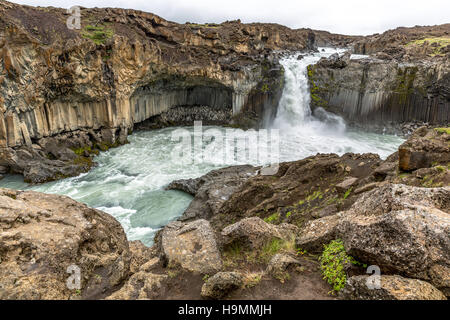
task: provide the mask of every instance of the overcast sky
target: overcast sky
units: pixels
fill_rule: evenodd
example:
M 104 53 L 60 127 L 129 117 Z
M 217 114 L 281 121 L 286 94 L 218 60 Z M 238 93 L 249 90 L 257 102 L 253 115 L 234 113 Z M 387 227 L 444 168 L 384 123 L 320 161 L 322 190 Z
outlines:
M 184 23 L 188 21 L 199 23 L 213 22 L 218 23 L 228 20 L 241 19 L 242 22 L 272 22 L 282 24 L 292 28 L 301 28 L 306 27 L 338 33 L 353 35 L 364 35 L 378 33 L 401 26 L 430 25 L 450 23 L 450 0 L 412 0 L 406 1 L 384 0 L 306 0 L 224 0 L 220 1 L 208 0 L 14 0 L 13 2 L 38 6 L 51 6 L 67 8 L 76 5 L 87 7 L 111 7 L 132 8 L 154 13 L 168 20 Z

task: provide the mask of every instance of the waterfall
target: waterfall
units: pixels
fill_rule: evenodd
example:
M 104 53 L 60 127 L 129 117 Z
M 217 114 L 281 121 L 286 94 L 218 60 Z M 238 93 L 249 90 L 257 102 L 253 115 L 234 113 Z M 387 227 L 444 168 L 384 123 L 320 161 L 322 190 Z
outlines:
M 339 132 L 345 131 L 345 124 L 343 119 L 320 108 L 313 115 L 310 108 L 310 95 L 307 72 L 307 66 L 318 62 L 323 57 L 327 57 L 335 53 L 340 53 L 345 50 L 339 50 L 327 48 L 321 48 L 318 53 L 308 54 L 299 59 L 297 55 L 292 55 L 280 60 L 280 64 L 284 67 L 285 73 L 284 81 L 285 84 L 282 96 L 280 100 L 276 117 L 273 122 L 272 127 L 277 128 L 283 131 L 301 129 L 306 127 L 317 130 L 332 129 Z

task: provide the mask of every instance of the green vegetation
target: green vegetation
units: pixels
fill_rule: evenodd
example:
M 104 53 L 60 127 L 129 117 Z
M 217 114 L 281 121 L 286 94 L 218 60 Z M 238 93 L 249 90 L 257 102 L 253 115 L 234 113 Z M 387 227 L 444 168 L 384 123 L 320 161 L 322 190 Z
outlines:
M 450 136 L 450 127 L 445 127 L 447 128 L 437 128 L 433 129 L 435 130 L 439 133 L 444 134 L 442 133 L 449 134 Z
M 282 251 L 291 252 L 295 252 L 295 239 L 288 241 L 282 239 L 274 238 L 269 242 L 265 244 L 261 251 L 260 257 L 262 261 L 267 263 L 272 257 L 274 255 Z
M 345 286 L 347 279 L 347 275 L 345 270 L 345 266 L 349 263 L 355 264 L 359 264 L 355 259 L 347 254 L 344 247 L 342 240 L 339 239 L 331 241 L 328 245 L 324 245 L 324 250 L 322 254 L 319 258 L 320 266 L 323 276 L 336 292 L 340 290 Z
M 410 95 L 414 93 L 414 83 L 418 69 L 417 67 L 407 67 L 403 69 L 398 67 L 396 79 L 397 85 L 394 91 L 398 94 L 399 103 L 404 104 L 407 100 Z
M 72 149 L 76 155 L 81 156 L 83 156 L 85 153 L 86 152 L 90 154 L 94 154 L 98 155 L 98 150 L 94 150 L 89 146 L 83 146 L 85 147 L 76 148 L 72 148 Z
M 264 217 L 264 221 L 267 223 L 273 223 L 278 221 L 280 216 L 279 215 L 278 213 L 275 213 L 270 216 L 265 218 Z
M 320 190 L 320 189 L 315 191 L 305 199 L 309 202 L 311 202 L 318 198 L 318 199 L 322 199 L 323 198 L 323 194 Z
M 113 36 L 114 33 L 113 30 L 106 27 L 102 25 L 86 25 L 81 34 L 84 38 L 91 39 L 94 43 L 98 45 L 103 44 L 109 39 Z
M 315 104 L 324 108 L 326 108 L 328 104 L 327 101 L 323 100 L 318 94 L 322 91 L 322 89 L 316 85 L 315 81 L 314 66 L 312 65 L 308 65 L 307 67 L 307 71 L 308 77 L 310 81 L 310 95 L 312 100 Z
M 343 198 L 344 200 L 347 199 L 350 194 L 352 190 L 352 187 L 350 187 L 344 194 Z
M 433 51 L 430 56 L 440 55 L 444 55 L 445 54 L 441 52 L 441 50 L 449 45 L 450 45 L 450 38 L 448 37 L 429 37 L 431 38 L 427 38 L 416 40 L 414 40 L 406 44 L 406 46 L 416 45 L 417 46 L 422 46 L 425 44 L 427 44 L 433 47 Z

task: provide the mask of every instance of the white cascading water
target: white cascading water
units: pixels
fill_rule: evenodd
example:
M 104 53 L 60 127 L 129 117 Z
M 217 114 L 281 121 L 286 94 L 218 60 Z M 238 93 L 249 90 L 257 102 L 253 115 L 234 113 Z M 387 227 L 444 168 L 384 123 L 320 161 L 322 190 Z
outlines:
M 86 174 L 40 185 L 31 186 L 24 183 L 21 176 L 6 176 L 0 183 L 0 187 L 19 189 L 29 189 L 42 192 L 68 195 L 76 200 L 110 213 L 121 223 L 130 240 L 141 240 L 148 245 L 152 244 L 155 231 L 180 216 L 192 200 L 191 196 L 178 191 L 165 191 L 164 186 L 177 179 L 198 177 L 214 169 L 230 165 L 221 155 L 223 151 L 232 148 L 232 152 L 243 154 L 256 146 L 249 145 L 241 146 L 235 150 L 233 144 L 229 143 L 218 144 L 204 162 L 184 164 L 174 160 L 171 155 L 178 142 L 172 139 L 172 133 L 178 128 L 164 128 L 166 129 L 136 132 L 129 136 L 129 144 L 102 153 L 94 159 L 99 165 Z M 296 56 L 285 58 L 281 62 L 285 69 L 285 86 L 276 118 L 270 126 L 279 129 L 280 161 L 297 160 L 318 153 L 333 153 L 342 154 L 348 152 L 362 153 L 367 152 L 378 153 L 381 157 L 385 157 L 395 151 L 403 140 L 395 136 L 352 131 L 347 131 L 343 119 L 319 109 L 312 115 L 309 105 L 309 93 L 306 70 L 307 65 L 317 62 L 322 56 L 327 56 L 338 51 L 326 48 L 325 51 L 305 56 L 302 60 L 297 60 Z M 246 163 L 258 165 L 257 159 L 251 158 L 237 163 Z M 203 129 L 214 129 L 225 134 L 226 129 L 221 127 L 207 127 Z M 270 153 L 264 147 L 259 153 Z M 193 132 L 192 126 L 186 128 Z M 245 132 L 251 135 L 257 132 Z
M 300 61 L 295 55 L 280 60 L 280 64 L 284 67 L 285 78 L 283 94 L 279 104 L 277 116 L 274 123 L 274 127 L 281 128 L 285 126 L 297 127 L 302 123 L 310 120 L 311 116 L 309 87 L 306 69 L 307 71 L 307 66 L 315 63 L 322 57 L 326 57 L 335 52 L 335 51 L 328 50 L 328 52 L 316 53 L 304 56 Z

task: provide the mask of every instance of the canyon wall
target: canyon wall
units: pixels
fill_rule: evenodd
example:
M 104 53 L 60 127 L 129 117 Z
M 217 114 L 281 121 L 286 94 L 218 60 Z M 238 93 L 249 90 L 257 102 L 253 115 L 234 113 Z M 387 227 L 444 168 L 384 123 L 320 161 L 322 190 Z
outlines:
M 75 150 L 83 156 L 95 149 L 101 150 L 126 142 L 126 136 L 136 124 L 175 108 L 190 107 L 220 109 L 228 115 L 223 124 L 242 126 L 258 126 L 265 115 L 273 116 L 282 90 L 283 73 L 277 61 L 275 51 L 288 50 L 298 51 L 314 49 L 316 33 L 308 29 L 293 30 L 276 24 L 243 24 L 239 21 L 231 21 L 220 24 L 179 24 L 167 21 L 153 14 L 134 10 L 114 9 L 80 9 L 80 29 L 69 29 L 66 24 L 70 16 L 65 9 L 22 6 L 3 1 L 0 4 L 0 174 L 8 171 L 22 173 L 27 177 L 29 171 L 47 171 L 28 168 L 33 161 L 61 160 L 59 168 L 76 167 L 79 163 L 67 162 L 65 158 L 73 158 L 87 168 L 89 163 L 69 153 Z M 60 169 L 57 174 L 51 173 L 40 178 L 28 177 L 31 182 L 39 182 L 74 174 L 78 171 Z M 319 42 L 344 42 L 352 38 L 317 32 Z M 63 156 L 46 148 L 55 144 L 66 151 Z
M 327 110 L 342 115 L 350 124 L 384 128 L 395 127 L 402 123 L 417 121 L 433 124 L 448 124 L 450 120 L 450 84 L 449 63 L 403 63 L 374 59 L 348 60 L 343 68 L 335 67 L 321 63 L 308 68 L 313 107 L 322 107 Z
M 450 121 L 450 23 L 438 26 L 428 27 L 400 28 L 354 40 L 353 45 L 353 54 L 361 54 L 370 56 L 354 56 L 352 60 L 349 52 L 342 56 L 335 55 L 327 59 L 323 59 L 313 66 L 309 66 L 308 71 L 313 109 L 321 107 L 344 117 L 349 124 L 367 129 L 386 132 L 399 132 L 403 124 L 412 123 L 427 123 L 431 125 L 447 125 Z

